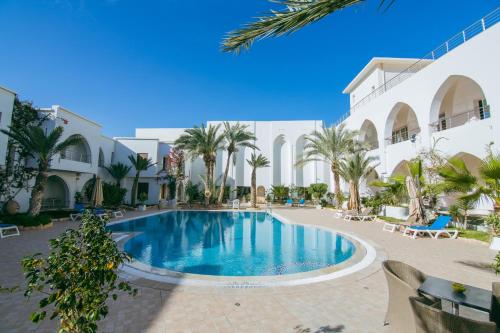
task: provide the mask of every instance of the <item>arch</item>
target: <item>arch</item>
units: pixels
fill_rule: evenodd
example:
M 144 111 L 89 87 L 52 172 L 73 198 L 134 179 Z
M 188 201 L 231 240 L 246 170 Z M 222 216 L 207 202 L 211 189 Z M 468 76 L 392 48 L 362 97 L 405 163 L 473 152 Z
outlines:
M 305 139 L 306 135 L 303 135 L 298 138 L 296 142 L 295 157 L 295 162 L 299 161 L 300 160 L 304 157 L 305 145 L 306 140 Z M 304 179 L 304 170 L 306 166 L 307 165 L 304 165 L 300 166 L 295 166 L 296 173 L 295 176 L 295 185 L 299 187 L 303 187 L 305 182 Z
M 409 176 L 410 174 L 410 172 L 408 166 L 408 161 L 406 160 L 402 160 L 396 165 L 391 174 L 391 177 L 398 175 Z
M 386 142 L 389 144 L 395 144 L 409 140 L 416 137 L 420 132 L 420 129 L 416 115 L 414 111 L 407 103 L 399 102 L 394 106 L 386 120 L 385 135 Z
M 372 170 L 365 179 L 364 181 L 365 185 L 364 194 L 369 194 L 371 195 L 381 190 L 379 187 L 369 185 L 373 182 L 373 181 L 381 179 L 380 178 L 377 172 L 378 171 Z
M 105 162 L 104 153 L 103 154 L 102 148 L 99 148 L 98 165 L 98 167 L 103 167 L 105 166 Z
M 473 175 L 477 177 L 480 177 L 480 168 L 483 163 L 483 160 L 476 156 L 472 154 L 464 152 L 459 152 L 452 157 L 455 158 L 459 158 L 464 161 L 465 164 L 468 169 L 471 173 Z
M 66 148 L 66 150 L 61 153 L 61 158 L 64 159 L 69 160 L 86 163 L 91 163 L 91 150 L 87 140 L 83 136 L 79 134 L 75 134 L 70 136 L 69 138 L 80 138 L 81 142 L 76 145 L 73 145 Z
M 45 209 L 54 209 L 69 208 L 69 190 L 67 185 L 65 181 L 61 177 L 54 175 L 47 177 L 47 183 L 44 189 L 43 195 L 42 208 Z
M 283 134 L 276 137 L 273 143 L 273 159 L 272 163 L 273 167 L 273 185 L 290 185 L 290 174 L 291 164 L 289 161 L 289 153 L 288 144 Z
M 366 143 L 368 147 L 369 150 L 379 149 L 378 133 L 374 124 L 371 120 L 366 119 L 363 123 L 360 129 L 359 134 L 359 140 Z
M 92 193 L 94 186 L 95 179 L 93 178 L 91 178 L 85 182 L 83 186 L 81 191 L 83 198 L 84 203 L 89 203 L 91 200 Z
M 490 112 L 485 95 L 480 85 L 475 81 L 467 76 L 459 75 L 451 75 L 443 82 L 433 98 L 430 111 L 430 123 L 432 131 L 440 131 L 463 125 L 473 120 L 482 120 L 490 117 Z
M 265 203 L 266 199 L 266 192 L 265 187 L 261 185 L 257 187 L 257 203 Z

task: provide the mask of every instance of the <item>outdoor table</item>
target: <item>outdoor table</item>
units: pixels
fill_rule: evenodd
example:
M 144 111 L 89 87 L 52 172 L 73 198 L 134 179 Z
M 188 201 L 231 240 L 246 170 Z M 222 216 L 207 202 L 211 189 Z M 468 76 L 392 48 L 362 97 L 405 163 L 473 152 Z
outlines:
M 492 292 L 491 291 L 471 286 L 465 284 L 466 290 L 462 293 L 457 293 L 452 288 L 452 281 L 447 280 L 435 277 L 427 277 L 423 284 L 419 287 L 418 291 L 424 294 L 432 296 L 437 298 L 446 300 L 452 303 L 452 314 L 459 316 L 459 305 L 461 305 L 485 312 L 490 313 L 491 309 Z

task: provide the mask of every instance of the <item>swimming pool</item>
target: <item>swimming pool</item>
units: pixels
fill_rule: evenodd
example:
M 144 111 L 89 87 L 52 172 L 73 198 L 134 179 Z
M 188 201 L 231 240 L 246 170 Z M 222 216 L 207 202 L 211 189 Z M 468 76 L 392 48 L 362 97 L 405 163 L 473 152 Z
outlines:
M 134 233 L 134 237 L 125 242 L 124 249 L 132 258 L 146 265 L 182 273 L 222 276 L 273 276 L 307 272 L 339 264 L 351 258 L 356 250 L 355 245 L 343 235 L 314 227 L 283 223 L 276 218 L 262 212 L 221 212 L 199 211 L 173 211 L 108 226 L 111 231 Z

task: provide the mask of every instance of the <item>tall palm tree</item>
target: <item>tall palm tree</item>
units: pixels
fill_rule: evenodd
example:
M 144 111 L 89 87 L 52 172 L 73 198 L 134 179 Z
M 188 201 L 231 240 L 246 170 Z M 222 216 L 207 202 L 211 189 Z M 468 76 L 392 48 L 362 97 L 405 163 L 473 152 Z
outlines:
M 234 52 L 239 53 L 242 48 L 247 49 L 252 45 L 255 40 L 263 39 L 269 37 L 276 37 L 286 35 L 292 33 L 333 13 L 347 7 L 363 2 L 362 0 L 270 0 L 271 2 L 278 3 L 286 7 L 281 10 L 272 10 L 268 15 L 257 17 L 255 22 L 245 24 L 242 28 L 236 30 L 229 33 L 223 41 L 222 50 L 225 52 Z M 396 0 L 379 0 L 379 8 L 389 8 Z
M 61 142 L 60 140 L 64 131 L 63 127 L 58 126 L 47 135 L 42 127 L 29 126 L 28 127 L 18 128 L 11 127 L 9 131 L 0 130 L 11 138 L 25 150 L 28 156 L 36 160 L 37 166 L 37 172 L 35 178 L 35 183 L 31 193 L 28 214 L 32 216 L 38 215 L 41 209 L 44 190 L 47 182 L 48 172 L 52 159 L 55 155 L 64 151 L 69 147 L 78 144 L 82 141 L 82 137 L 74 136 L 70 137 Z
M 374 162 L 378 160 L 375 156 L 367 156 L 366 152 L 358 150 L 353 153 L 348 155 L 345 160 L 344 159 L 340 165 L 340 174 L 345 181 L 349 183 L 349 190 L 350 194 L 349 203 L 349 209 L 353 209 L 360 210 L 360 203 L 359 184 L 362 179 L 367 177 L 372 171 L 373 173 L 375 167 Z
M 256 172 L 258 168 L 268 167 L 270 166 L 270 162 L 269 161 L 266 157 L 261 154 L 257 155 L 255 153 L 252 153 L 251 158 L 246 162 L 251 166 L 252 170 L 251 179 L 251 203 L 253 208 L 257 208 L 257 203 Z
M 144 158 L 139 155 L 135 156 L 132 154 L 128 156 L 128 158 L 134 168 L 135 168 L 136 172 L 133 183 L 131 194 L 131 205 L 135 207 L 137 197 L 138 183 L 140 176 L 141 172 L 147 170 L 152 166 L 156 164 L 149 157 L 148 159 Z
M 175 147 L 187 152 L 187 155 L 193 159 L 199 156 L 201 156 L 204 162 L 206 174 L 204 183 L 205 189 L 205 205 L 208 206 L 212 195 L 214 181 L 213 181 L 217 150 L 224 148 L 224 135 L 218 133 L 220 128 L 220 124 L 216 126 L 210 125 L 207 129 L 203 124 L 199 127 L 195 126 L 194 128 L 185 130 L 185 133 L 178 138 L 175 142 Z
M 133 167 L 124 164 L 120 162 L 116 163 L 109 166 L 104 168 L 108 171 L 108 173 L 116 180 L 116 184 L 119 188 L 121 186 L 121 182 L 127 175 L 131 169 Z
M 247 130 L 248 125 L 243 125 L 239 123 L 232 125 L 228 122 L 224 122 L 224 135 L 226 143 L 227 157 L 226 165 L 221 184 L 221 186 L 217 202 L 220 206 L 224 198 L 225 186 L 230 165 L 232 157 L 234 153 L 238 152 L 239 147 L 245 147 L 253 149 L 259 149 L 251 142 L 256 140 L 255 135 L 251 132 Z
M 330 165 L 330 169 L 333 174 L 336 199 L 341 196 L 340 181 L 340 167 L 342 159 L 351 151 L 353 151 L 355 146 L 355 139 L 357 132 L 346 129 L 344 124 L 342 124 L 337 127 L 324 127 L 319 131 L 313 131 L 310 135 L 306 136 L 304 148 L 305 150 L 303 158 L 297 162 L 297 165 L 303 165 L 311 161 L 327 161 Z

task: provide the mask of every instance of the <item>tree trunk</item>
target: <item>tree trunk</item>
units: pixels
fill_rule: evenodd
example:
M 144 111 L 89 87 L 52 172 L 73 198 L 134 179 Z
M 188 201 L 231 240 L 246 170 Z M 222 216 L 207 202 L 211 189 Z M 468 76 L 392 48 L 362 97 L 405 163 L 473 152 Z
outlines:
M 204 203 L 205 201 L 205 206 L 208 207 L 210 203 L 211 191 L 211 177 L 212 171 L 211 173 L 212 163 L 210 162 L 209 161 L 206 165 L 206 176 L 205 189 L 204 194 L 205 198 Z
M 217 202 L 220 206 L 221 205 L 224 197 L 225 187 L 226 182 L 229 169 L 230 166 L 231 156 L 233 154 L 228 151 L 228 155 L 225 169 L 221 185 Z
M 44 171 L 40 171 L 37 175 L 35 180 L 35 184 L 32 190 L 31 195 L 29 208 L 28 215 L 35 216 L 39 215 L 41 209 L 44 189 L 46 185 L 47 181 L 47 173 Z
M 138 186 L 138 181 L 140 176 L 140 172 L 136 172 L 136 173 L 133 184 L 131 194 L 131 205 L 134 206 L 135 206 L 136 202 Z
M 253 208 L 257 208 L 257 203 L 256 184 L 256 170 L 257 169 L 253 168 L 251 176 L 251 203 Z
M 336 163 L 332 163 L 331 168 L 332 174 L 333 172 L 334 184 L 334 189 L 336 201 L 337 208 L 341 208 L 339 202 L 338 198 L 341 196 L 340 182 L 340 178 L 338 170 L 338 166 Z
M 349 199 L 349 209 L 359 211 L 360 206 L 359 201 L 360 201 L 359 196 L 359 192 L 357 186 L 354 182 L 350 181 L 349 184 L 349 190 L 350 194 Z

